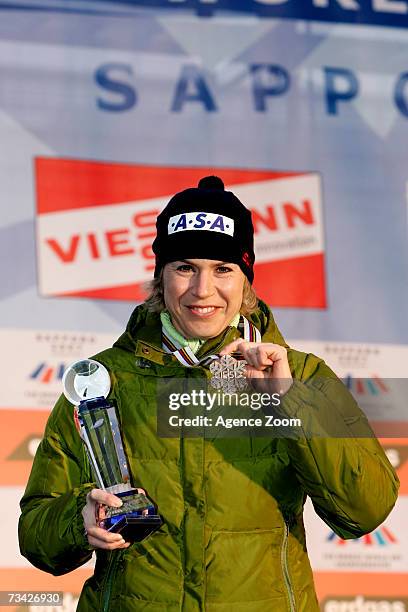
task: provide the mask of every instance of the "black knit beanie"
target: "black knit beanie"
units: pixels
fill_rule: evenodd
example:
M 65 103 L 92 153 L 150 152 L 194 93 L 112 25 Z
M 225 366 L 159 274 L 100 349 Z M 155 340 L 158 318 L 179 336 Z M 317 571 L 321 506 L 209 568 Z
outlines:
M 209 176 L 201 179 L 197 188 L 190 188 L 176 194 L 157 218 L 157 235 L 152 246 L 156 258 L 155 274 L 156 278 L 166 263 L 178 260 L 191 259 L 208 259 L 234 263 L 238 264 L 251 283 L 253 279 L 254 252 L 253 241 L 253 226 L 250 212 L 232 192 L 225 191 L 223 181 L 217 176 Z

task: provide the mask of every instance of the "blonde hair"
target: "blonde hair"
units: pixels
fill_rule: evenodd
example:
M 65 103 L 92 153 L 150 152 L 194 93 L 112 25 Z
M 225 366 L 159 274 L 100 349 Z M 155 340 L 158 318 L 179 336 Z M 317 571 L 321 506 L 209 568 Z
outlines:
M 150 281 L 145 284 L 145 291 L 149 294 L 145 302 L 145 306 L 149 312 L 155 312 L 159 313 L 165 309 L 164 296 L 163 269 L 161 269 L 159 276 Z M 258 306 L 258 299 L 254 290 L 247 277 L 244 278 L 243 297 L 240 312 L 245 316 L 249 316 L 257 310 Z

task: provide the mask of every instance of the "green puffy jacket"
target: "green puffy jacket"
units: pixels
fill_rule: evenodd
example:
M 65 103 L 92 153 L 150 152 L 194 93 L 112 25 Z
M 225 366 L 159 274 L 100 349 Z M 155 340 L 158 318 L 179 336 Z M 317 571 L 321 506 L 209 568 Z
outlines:
M 371 436 L 367 421 L 344 386 L 320 358 L 288 348 L 288 358 L 294 379 L 309 383 L 305 390 L 296 382 L 285 396 L 285 411 L 324 430 L 328 416 L 342 437 L 317 436 L 311 439 L 259 438 L 238 438 L 210 440 L 199 438 L 158 438 L 156 431 L 156 385 L 158 377 L 206 377 L 205 368 L 186 368 L 161 349 L 161 319 L 140 306 L 135 309 L 126 331 L 113 346 L 95 357 L 109 369 L 113 386 L 109 397 L 115 401 L 122 426 L 125 448 L 135 486 L 142 486 L 157 504 L 164 521 L 162 528 L 142 542 L 121 551 L 97 551 L 95 573 L 84 585 L 78 609 L 158 612 L 273 612 L 315 611 L 319 610 L 306 549 L 302 512 L 308 494 L 318 515 L 338 534 L 345 538 L 358 537 L 376 528 L 389 513 L 397 498 L 398 480 L 379 443 Z M 21 553 L 36 567 L 56 575 L 67 573 L 90 559 L 92 552 L 85 536 L 81 513 L 87 492 L 94 486 L 83 446 L 73 420 L 73 406 L 62 396 L 49 417 L 44 438 L 38 449 L 21 507 L 19 533 Z M 286 345 L 268 308 L 263 303 L 251 320 L 261 330 L 263 341 Z M 208 341 L 200 351 L 217 352 L 222 345 L 240 336 L 237 329 L 228 328 L 220 337 Z

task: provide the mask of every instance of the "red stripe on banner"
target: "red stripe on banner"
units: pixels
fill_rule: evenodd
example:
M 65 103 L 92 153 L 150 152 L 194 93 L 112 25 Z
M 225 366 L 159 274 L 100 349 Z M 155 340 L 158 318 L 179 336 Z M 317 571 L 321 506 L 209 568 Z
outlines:
M 380 389 L 381 390 L 384 392 L 388 392 L 389 390 L 380 377 L 376 375 L 373 375 L 372 377 L 375 381 Z
M 398 541 L 390 531 L 383 525 L 381 528 L 381 529 L 384 534 L 388 539 L 391 543 L 397 543 Z
M 279 261 L 256 264 L 255 269 L 255 279 L 254 286 L 259 296 L 272 306 L 285 307 L 314 308 L 326 308 L 326 298 L 324 272 L 324 254 L 308 256 Z M 142 302 L 147 297 L 147 293 L 143 289 L 143 283 L 97 289 L 59 293 L 58 295 L 68 297 L 81 297 Z
M 252 182 L 300 175 L 305 173 L 240 170 L 227 168 L 195 167 L 167 167 L 112 163 L 67 159 L 38 157 L 35 162 L 37 197 L 37 210 L 39 214 L 120 203 L 142 199 L 169 196 L 188 187 L 196 186 L 200 178 L 206 175 L 213 174 L 220 176 L 226 185 Z
M 48 367 L 45 371 L 41 377 L 41 381 L 44 383 L 49 383 L 52 378 L 54 371 L 53 367 Z
M 141 302 L 147 297 L 147 293 L 143 289 L 143 283 L 136 284 L 117 286 L 92 290 L 77 291 L 57 294 L 60 296 L 69 297 L 84 297 L 93 299 L 96 298 L 112 300 L 129 301 Z
M 272 306 L 283 307 L 316 308 L 327 308 L 325 281 L 324 254 L 313 255 L 257 264 L 255 266 L 255 276 L 254 287 L 258 295 L 266 302 Z

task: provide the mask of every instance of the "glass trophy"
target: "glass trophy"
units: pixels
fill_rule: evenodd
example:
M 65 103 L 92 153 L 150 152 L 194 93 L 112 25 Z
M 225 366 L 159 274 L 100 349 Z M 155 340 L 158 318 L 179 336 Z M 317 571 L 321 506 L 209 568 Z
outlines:
M 102 526 L 110 532 L 120 532 L 126 541 L 141 541 L 162 525 L 162 520 L 151 500 L 132 486 L 115 408 L 107 399 L 111 386 L 109 373 L 103 365 L 92 359 L 84 359 L 76 362 L 69 366 L 63 376 L 64 395 L 73 404 L 78 407 L 77 412 L 80 428 L 80 434 L 86 448 L 94 477 L 98 487 L 121 498 L 123 505 L 119 508 L 106 507 Z

